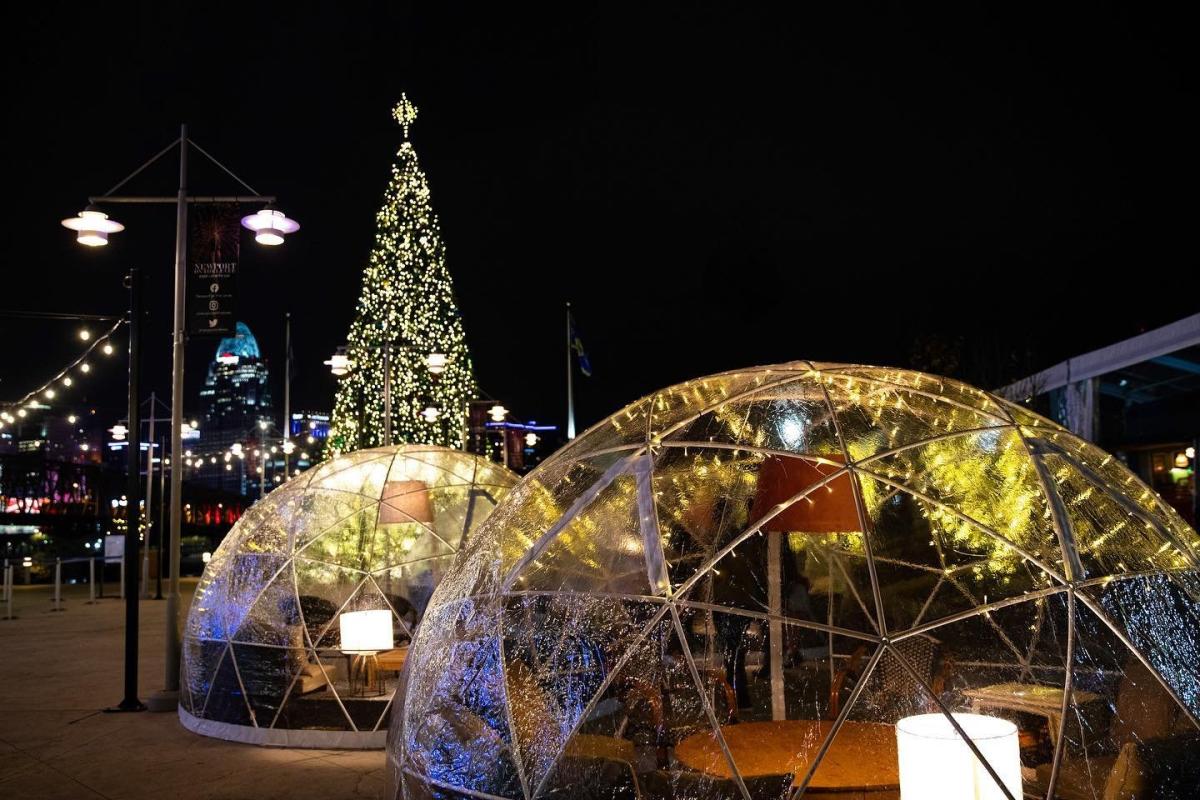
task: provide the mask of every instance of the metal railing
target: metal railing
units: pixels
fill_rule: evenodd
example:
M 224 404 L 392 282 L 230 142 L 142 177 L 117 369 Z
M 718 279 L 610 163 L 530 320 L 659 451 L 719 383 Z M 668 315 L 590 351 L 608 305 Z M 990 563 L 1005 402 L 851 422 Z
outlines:
M 3 620 L 10 620 L 15 618 L 13 611 L 13 596 L 17 568 L 26 570 L 27 579 L 37 565 L 47 567 L 53 563 L 53 581 L 49 584 L 51 608 L 52 613 L 65 611 L 62 592 L 63 582 L 63 565 L 87 563 L 88 604 L 93 604 L 104 598 L 104 567 L 108 564 L 118 564 L 120 573 L 118 598 L 124 599 L 125 591 L 125 566 L 124 559 L 119 557 L 85 556 L 73 558 L 55 558 L 52 563 L 47 559 L 22 559 L 20 563 L 12 563 L 10 559 L 4 559 L 3 568 L 0 572 L 0 600 L 3 604 Z M 98 561 L 100 565 L 100 580 L 97 582 L 97 565 Z M 31 585 L 32 581 L 26 580 L 27 585 Z

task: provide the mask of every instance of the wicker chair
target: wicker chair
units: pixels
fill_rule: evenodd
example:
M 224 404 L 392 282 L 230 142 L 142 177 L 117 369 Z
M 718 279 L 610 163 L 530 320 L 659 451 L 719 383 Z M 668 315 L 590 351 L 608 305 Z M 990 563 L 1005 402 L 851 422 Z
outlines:
M 942 650 L 941 643 L 929 636 L 917 635 L 899 641 L 889 646 L 911 666 L 920 682 L 889 652 L 884 653 L 860 693 L 855 709 L 866 709 L 859 716 L 892 721 L 906 715 L 937 710 L 929 694 L 930 689 L 936 698 L 943 693 L 951 659 Z M 871 651 L 868 645 L 863 645 L 854 652 L 845 666 L 837 672 L 831 685 L 827 717 L 832 720 L 840 714 L 841 707 L 861 679 Z

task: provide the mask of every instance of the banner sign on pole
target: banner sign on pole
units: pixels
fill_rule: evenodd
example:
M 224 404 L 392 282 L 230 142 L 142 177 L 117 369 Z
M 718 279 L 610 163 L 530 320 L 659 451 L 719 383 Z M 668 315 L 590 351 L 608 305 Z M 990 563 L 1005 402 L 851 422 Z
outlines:
M 196 204 L 191 207 L 190 241 L 189 245 L 190 265 L 187 291 L 188 299 L 188 326 L 190 335 L 210 335 L 233 336 L 236 331 L 236 282 L 239 258 L 240 228 L 237 205 L 229 204 Z

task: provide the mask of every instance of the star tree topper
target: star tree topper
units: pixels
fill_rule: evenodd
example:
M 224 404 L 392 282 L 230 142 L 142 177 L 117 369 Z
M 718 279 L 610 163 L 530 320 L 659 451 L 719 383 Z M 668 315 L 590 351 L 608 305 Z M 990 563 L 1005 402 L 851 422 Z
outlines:
M 404 136 L 407 140 L 409 126 L 416 120 L 418 109 L 407 97 L 403 92 L 401 98 L 392 111 L 393 116 L 402 128 Z

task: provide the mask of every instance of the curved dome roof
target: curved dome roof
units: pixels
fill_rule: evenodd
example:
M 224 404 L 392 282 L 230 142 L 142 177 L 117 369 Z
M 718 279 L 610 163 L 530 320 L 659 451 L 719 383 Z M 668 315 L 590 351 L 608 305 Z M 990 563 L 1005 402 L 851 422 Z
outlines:
M 1195 729 L 1200 709 L 1200 580 L 1196 575 L 1200 540 L 1175 511 L 1114 458 L 1045 418 L 960 382 L 904 370 L 803 361 L 724 373 L 672 386 L 633 403 L 587 431 L 525 478 L 473 538 L 435 593 L 409 659 L 408 692 L 389 739 L 390 798 L 436 786 L 507 798 L 547 797 L 572 785 L 624 781 L 598 754 L 661 765 L 652 777 L 692 796 L 769 796 L 754 776 L 773 771 L 813 790 L 844 791 L 848 764 L 869 785 L 894 792 L 897 782 L 895 722 L 917 714 L 978 711 L 1012 718 L 1020 709 L 1047 723 L 1042 750 L 1029 756 L 1026 789 L 1045 795 L 1049 781 L 1085 793 L 1089 774 L 1103 782 L 1110 767 L 1094 754 Z
M 342 651 L 342 616 L 352 611 L 384 611 L 382 632 L 401 648 L 421 622 L 430 595 L 460 547 L 518 480 L 515 474 L 479 456 L 440 447 L 410 445 L 366 450 L 339 456 L 288 481 L 250 508 L 213 554 L 198 584 L 186 623 L 180 716 L 188 728 L 212 736 L 268 744 L 322 747 L 382 747 L 396 670 L 383 655 Z
M 246 324 L 239 321 L 236 325 L 234 336 L 222 338 L 215 352 L 214 359 L 218 360 L 232 356 L 257 359 L 261 358 L 259 347 L 256 339 Z

